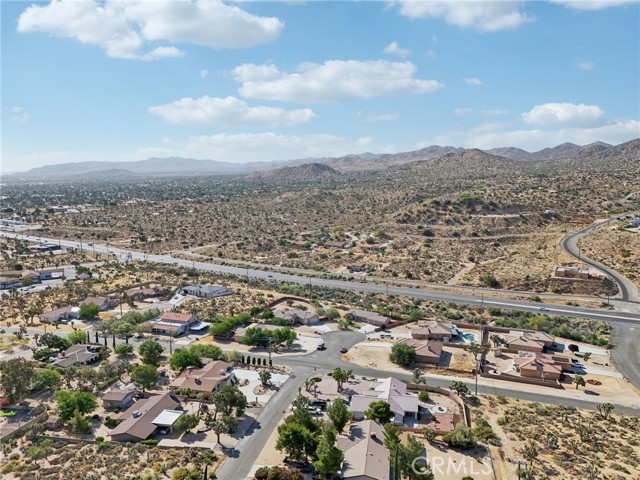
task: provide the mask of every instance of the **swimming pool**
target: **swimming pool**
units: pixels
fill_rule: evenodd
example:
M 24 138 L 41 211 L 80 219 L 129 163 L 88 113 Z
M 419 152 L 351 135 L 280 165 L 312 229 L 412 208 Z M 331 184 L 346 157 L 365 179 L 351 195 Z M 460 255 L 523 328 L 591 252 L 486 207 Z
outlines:
M 471 333 L 464 333 L 462 336 L 462 337 L 466 344 L 467 343 L 473 343 L 478 341 L 478 337 L 477 334 Z

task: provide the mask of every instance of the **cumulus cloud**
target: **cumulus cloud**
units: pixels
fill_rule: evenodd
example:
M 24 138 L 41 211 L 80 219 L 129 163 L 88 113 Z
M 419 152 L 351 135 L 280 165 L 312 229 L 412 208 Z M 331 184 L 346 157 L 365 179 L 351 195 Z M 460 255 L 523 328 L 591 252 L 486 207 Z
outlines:
M 226 5 L 219 0 L 106 0 L 102 3 L 95 0 L 53 0 L 47 5 L 31 5 L 18 18 L 18 32 L 43 32 L 59 37 L 72 38 L 81 43 L 101 47 L 109 57 L 129 59 L 150 60 L 161 58 L 183 56 L 176 47 L 161 46 L 148 53 L 141 53 L 140 49 L 149 41 L 162 41 L 174 43 L 185 42 L 215 48 L 243 48 L 275 41 L 285 26 L 278 18 L 256 16 L 237 7 Z
M 465 83 L 469 85 L 477 86 L 481 86 L 485 85 L 483 81 L 477 78 L 471 78 L 465 77 L 464 80 Z
M 532 17 L 520 10 L 524 2 L 516 1 L 492 1 L 478 0 L 456 1 L 430 1 L 408 0 L 391 0 L 391 4 L 396 6 L 400 14 L 412 18 L 442 18 L 448 23 L 463 28 L 470 28 L 482 32 L 491 32 L 508 29 L 514 29 L 532 21 Z
M 552 3 L 562 4 L 567 7 L 578 10 L 598 10 L 632 4 L 637 4 L 639 0 L 551 0 Z
M 576 65 L 579 69 L 587 71 L 595 68 L 595 64 L 591 61 L 583 61 L 585 60 L 576 62 Z
M 402 58 L 404 58 L 410 55 L 410 50 L 406 49 L 400 47 L 396 41 L 392 42 L 383 49 L 383 53 L 391 55 L 396 55 Z
M 549 103 L 541 105 L 535 105 L 532 110 L 521 115 L 526 124 L 545 126 L 563 125 L 572 126 L 591 126 L 597 124 L 604 113 L 599 106 L 595 105 L 576 104 L 568 103 Z
M 200 77 L 204 79 L 205 78 L 208 76 L 208 70 L 204 69 L 203 68 L 200 72 Z
M 247 64 L 234 68 L 233 73 L 236 80 L 242 84 L 239 90 L 243 97 L 294 102 L 325 102 L 404 94 L 419 94 L 430 93 L 444 86 L 436 80 L 415 79 L 416 66 L 410 62 L 333 60 L 320 64 L 309 63 L 300 65 L 295 73 L 283 72 L 273 65 L 261 65 Z
M 362 121 L 367 123 L 378 122 L 392 121 L 398 119 L 400 115 L 394 114 L 365 114 L 361 112 L 358 112 L 357 117 Z
M 267 126 L 274 127 L 295 125 L 307 122 L 315 116 L 313 110 L 309 109 L 286 110 L 279 108 L 268 107 L 264 106 L 250 107 L 243 101 L 235 97 L 217 98 L 205 96 L 196 99 L 190 98 L 184 98 L 171 103 L 150 107 L 149 112 L 158 115 L 165 121 L 175 124 L 187 124 L 203 126 L 234 127 L 248 125 Z

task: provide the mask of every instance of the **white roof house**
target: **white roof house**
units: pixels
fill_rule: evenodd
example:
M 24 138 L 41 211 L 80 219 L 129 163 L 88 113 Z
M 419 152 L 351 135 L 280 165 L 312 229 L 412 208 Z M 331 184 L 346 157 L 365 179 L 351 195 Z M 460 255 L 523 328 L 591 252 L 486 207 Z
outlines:
M 388 377 L 380 382 L 376 382 L 372 389 L 366 391 L 361 395 L 354 395 L 351 399 L 351 408 L 352 414 L 356 419 L 360 419 L 364 418 L 364 413 L 369 407 L 371 403 L 378 401 L 383 401 L 389 404 L 393 413 L 395 414 L 394 423 L 400 425 L 404 424 L 404 420 L 407 416 L 415 418 L 418 411 L 418 397 L 407 393 L 406 388 L 406 384 L 392 377 Z

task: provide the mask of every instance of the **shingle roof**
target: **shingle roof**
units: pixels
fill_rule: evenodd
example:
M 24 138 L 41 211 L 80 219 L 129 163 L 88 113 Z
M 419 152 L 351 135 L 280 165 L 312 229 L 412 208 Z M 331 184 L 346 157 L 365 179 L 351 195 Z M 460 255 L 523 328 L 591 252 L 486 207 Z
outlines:
M 337 445 L 344 453 L 344 459 L 341 473 L 344 479 L 368 477 L 377 480 L 389 480 L 390 472 L 389 453 L 383 442 L 384 438 L 384 428 L 373 420 L 365 420 L 351 425 L 348 435 L 342 435 L 338 437 Z
M 202 368 L 196 369 L 192 368 L 184 371 L 171 383 L 171 387 L 180 388 L 188 388 L 192 390 L 204 392 L 212 392 L 219 383 L 230 378 L 227 369 L 230 364 L 226 362 L 218 360 L 207 363 Z
M 143 440 L 149 437 L 155 430 L 158 427 L 152 423 L 160 414 L 163 410 L 176 410 L 180 408 L 180 402 L 173 394 L 164 394 L 154 396 L 134 403 L 127 411 L 119 416 L 125 419 L 109 433 L 111 437 L 124 434 Z M 134 411 L 138 411 L 142 414 L 136 418 L 132 415 Z

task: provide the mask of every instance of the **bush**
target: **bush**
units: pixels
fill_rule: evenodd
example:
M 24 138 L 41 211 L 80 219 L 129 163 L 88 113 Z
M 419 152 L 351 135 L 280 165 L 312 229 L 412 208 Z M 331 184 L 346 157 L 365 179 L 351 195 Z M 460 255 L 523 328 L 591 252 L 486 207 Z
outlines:
M 148 439 L 138 442 L 145 445 L 149 445 L 154 446 L 158 444 L 158 440 L 154 439 Z
M 421 390 L 418 395 L 419 400 L 426 403 L 430 401 L 430 397 L 429 393 L 425 390 Z
M 105 417 L 104 425 L 108 427 L 112 428 L 118 425 L 119 422 L 114 419 L 107 417 L 106 419 Z

